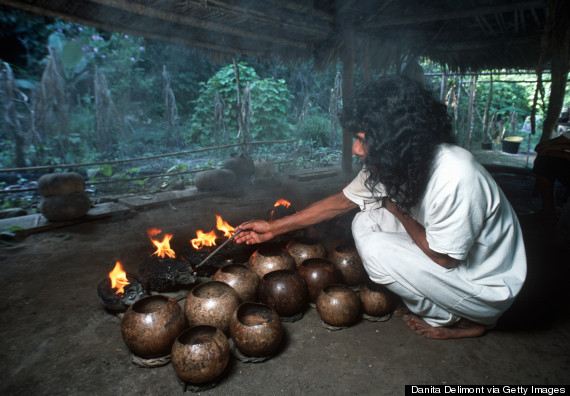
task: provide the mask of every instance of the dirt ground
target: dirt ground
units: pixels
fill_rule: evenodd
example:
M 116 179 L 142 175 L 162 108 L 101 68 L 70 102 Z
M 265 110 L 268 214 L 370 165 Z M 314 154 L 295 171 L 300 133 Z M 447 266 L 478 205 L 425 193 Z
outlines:
M 270 186 L 252 188 L 206 199 L 182 202 L 121 217 L 92 221 L 27 236 L 13 246 L 0 248 L 0 371 L 4 379 L 0 383 L 0 395 L 170 395 L 184 393 L 171 365 L 149 369 L 135 366 L 120 333 L 120 319 L 104 310 L 98 299 L 96 288 L 119 259 L 128 271 L 136 273 L 142 260 L 154 250 L 145 233 L 147 228 L 156 227 L 173 234 L 172 247 L 184 246 L 198 229 L 213 229 L 217 213 L 234 226 L 253 217 L 264 217 L 277 199 L 286 197 L 297 209 L 342 188 L 348 180 L 340 175 L 301 182 L 284 178 Z M 480 338 L 442 341 L 428 340 L 410 331 L 399 317 L 377 323 L 364 320 L 349 328 L 333 331 L 324 328 L 314 308 L 308 308 L 300 322 L 284 323 L 285 343 L 279 354 L 262 363 L 244 363 L 234 359 L 222 381 L 214 388 L 199 393 L 213 395 L 345 395 L 349 394 L 404 395 L 404 385 L 530 384 L 549 385 L 570 384 L 570 319 L 567 295 L 569 251 L 555 245 L 553 235 L 548 229 L 522 218 L 529 263 L 528 279 L 519 298 L 494 329 Z M 497 173 L 496 177 L 519 214 L 538 209 L 539 199 L 532 196 L 533 178 Z

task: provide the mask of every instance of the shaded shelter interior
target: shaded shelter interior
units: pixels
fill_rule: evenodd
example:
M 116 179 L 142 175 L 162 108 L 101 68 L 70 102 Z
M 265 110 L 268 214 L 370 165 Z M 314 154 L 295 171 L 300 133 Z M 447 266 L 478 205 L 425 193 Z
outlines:
M 364 70 L 387 70 L 419 55 L 445 64 L 451 70 L 476 70 L 486 68 L 552 69 L 563 88 L 568 70 L 568 2 L 564 1 L 358 1 L 236 1 L 150 1 L 102 0 L 82 1 L 0 0 L 1 4 L 106 29 L 192 45 L 216 59 L 226 60 L 237 54 L 297 60 L 314 58 L 323 64 L 340 59 Z M 196 230 L 209 228 L 217 212 L 233 224 L 264 215 L 276 200 L 285 196 L 299 208 L 342 188 L 348 180 L 341 176 L 306 182 L 285 182 L 273 188 L 251 188 L 119 217 L 87 222 L 28 236 L 14 246 L 1 248 L 0 260 L 3 324 L 0 329 L 1 355 L 0 368 L 8 377 L 0 386 L 5 394 L 158 394 L 182 392 L 171 366 L 143 370 L 133 365 L 120 334 L 120 319 L 101 308 L 95 289 L 119 258 L 132 273 L 153 250 L 144 231 L 156 225 L 175 234 L 174 246 L 185 246 Z M 482 338 L 440 342 L 417 337 L 397 317 L 382 323 L 363 321 L 350 328 L 335 332 L 323 328 L 315 311 L 308 309 L 302 321 L 286 324 L 285 346 L 275 358 L 258 365 L 233 362 L 226 378 L 209 394 L 287 394 L 402 394 L 404 384 L 506 384 L 534 383 L 548 385 L 570 383 L 570 324 L 564 291 L 568 272 L 568 250 L 555 244 L 555 235 L 533 223 L 522 221 L 529 262 L 529 277 L 519 298 L 491 333 Z M 518 213 L 539 209 L 538 198 L 532 197 L 534 180 L 526 176 L 499 173 L 494 174 Z
M 253 217 L 264 217 L 277 199 L 287 198 L 299 209 L 342 188 L 348 179 L 338 175 L 309 181 L 284 181 L 272 187 L 255 188 L 218 195 L 205 199 L 178 202 L 113 218 L 96 220 L 30 235 L 14 246 L 0 250 L 3 325 L 0 331 L 2 356 L 1 369 L 7 376 L 0 386 L 4 394 L 178 394 L 182 389 L 171 366 L 144 369 L 132 364 L 130 354 L 121 337 L 119 318 L 103 309 L 95 290 L 119 258 L 127 271 L 136 273 L 143 260 L 155 250 L 146 236 L 146 228 L 158 227 L 173 233 L 173 245 L 176 250 L 188 245 L 196 230 L 211 228 L 218 213 L 233 225 Z M 414 334 L 401 319 L 394 317 L 385 322 L 360 321 L 347 329 L 332 331 L 323 327 L 314 308 L 308 308 L 300 321 L 285 324 L 285 342 L 277 355 L 262 363 L 244 363 L 233 359 L 226 377 L 208 394 L 274 394 L 282 392 L 298 394 L 378 394 L 403 394 L 404 384 L 563 384 L 569 381 L 570 324 L 564 286 L 568 276 L 567 251 L 553 243 L 554 237 L 533 224 L 522 221 L 529 262 L 529 278 L 513 307 L 500 319 L 497 328 L 481 338 L 446 341 L 429 340 Z M 498 173 L 495 176 L 519 214 L 538 208 L 538 198 L 532 196 L 533 178 L 528 176 Z M 317 229 L 326 233 L 327 225 Z

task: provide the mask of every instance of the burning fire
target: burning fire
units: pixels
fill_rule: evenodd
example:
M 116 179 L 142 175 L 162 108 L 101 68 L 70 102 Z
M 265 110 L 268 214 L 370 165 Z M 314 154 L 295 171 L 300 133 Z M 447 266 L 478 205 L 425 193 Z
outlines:
M 218 215 L 216 215 L 217 223 L 216 222 L 217 229 L 224 232 L 224 236 L 226 237 L 230 237 L 233 235 L 234 227 L 233 227 L 226 222 Z
M 274 205 L 274 207 L 283 206 L 287 208 L 289 208 L 291 205 L 292 204 L 288 201 L 284 199 L 279 199 Z
M 216 246 L 215 241 L 217 237 L 215 229 L 205 234 L 201 229 L 196 232 L 197 237 L 190 241 L 193 247 L 198 250 L 204 247 Z M 235 228 L 230 225 L 225 221 L 224 221 L 220 215 L 216 215 L 216 226 L 218 230 L 223 232 L 225 237 L 232 237 Z
M 216 246 L 215 241 L 217 237 L 214 229 L 208 233 L 204 233 L 201 229 L 196 232 L 197 238 L 193 239 L 190 241 L 193 247 L 198 250 L 202 248 L 202 247 L 211 246 Z
M 170 241 L 173 235 L 169 234 L 165 234 L 165 235 L 162 241 L 158 241 L 152 238 L 162 232 L 162 231 L 156 228 L 152 228 L 147 230 L 147 234 L 151 240 L 153 244 L 158 248 L 153 254 L 158 256 L 160 258 L 164 258 L 166 255 L 170 258 L 176 258 L 175 251 L 170 248 Z
M 289 208 L 291 205 L 292 204 L 288 201 L 284 199 L 280 199 L 276 201 L 274 205 L 274 208 L 280 207 L 281 206 L 285 208 Z M 272 209 L 270 213 L 270 220 L 271 222 L 274 218 L 275 213 L 275 209 Z
M 117 289 L 116 294 L 124 294 L 124 287 L 130 284 L 127 278 L 127 276 L 122 267 L 121 263 L 118 260 L 113 270 L 109 273 L 109 277 L 111 281 L 111 289 Z

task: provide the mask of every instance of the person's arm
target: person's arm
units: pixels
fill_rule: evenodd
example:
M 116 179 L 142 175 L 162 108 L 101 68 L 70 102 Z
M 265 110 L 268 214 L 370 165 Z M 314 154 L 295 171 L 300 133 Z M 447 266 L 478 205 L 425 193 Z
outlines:
M 447 255 L 435 251 L 430 248 L 427 241 L 425 228 L 419 223 L 407 214 L 403 214 L 391 200 L 385 199 L 385 208 L 392 213 L 402 224 L 409 235 L 416 244 L 432 261 L 445 268 L 453 268 L 458 265 L 459 261 Z
M 321 200 L 294 214 L 271 222 L 259 220 L 243 223 L 236 228 L 242 231 L 234 238 L 237 243 L 255 244 L 267 241 L 279 235 L 328 220 L 357 208 L 357 205 L 351 201 L 341 192 Z

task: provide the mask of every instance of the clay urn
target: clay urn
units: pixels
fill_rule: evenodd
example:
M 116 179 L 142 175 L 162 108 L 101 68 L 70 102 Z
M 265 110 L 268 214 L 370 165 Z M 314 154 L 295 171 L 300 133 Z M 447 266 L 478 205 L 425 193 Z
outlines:
M 169 354 L 173 343 L 176 338 L 186 327 L 186 321 L 181 307 L 175 300 L 169 297 L 161 295 L 154 295 L 141 298 L 130 306 L 125 313 L 122 319 L 121 326 L 121 333 L 124 341 L 130 350 L 136 355 L 143 358 L 155 358 L 164 356 Z
M 316 305 L 317 313 L 324 322 L 332 326 L 343 327 L 349 326 L 356 322 L 360 315 L 361 311 L 359 298 L 353 290 L 346 285 L 338 284 L 333 284 L 324 287 L 319 294 L 316 301 Z
M 172 347 L 171 363 L 175 371 L 179 378 L 188 383 L 199 385 L 207 383 L 217 379 L 222 375 L 229 361 L 231 354 L 228 340 L 222 331 L 215 327 L 210 325 L 199 325 L 188 329 L 181 333 L 176 339 Z
M 278 270 L 296 270 L 296 265 L 294 259 L 286 250 L 277 246 L 277 245 L 270 244 L 261 247 L 254 252 L 250 257 L 248 264 L 249 268 L 253 270 L 257 275 L 261 280 L 265 274 Z
M 328 259 L 334 263 L 342 275 L 343 283 L 350 286 L 357 286 L 368 281 L 368 276 L 361 259 L 355 246 L 343 244 L 335 247 L 329 254 Z
M 384 286 L 370 281 L 361 287 L 360 292 L 360 298 L 362 305 L 363 312 L 368 315 L 372 316 L 381 317 L 392 313 L 395 309 L 398 303 L 398 297 Z
M 302 277 L 295 270 L 279 270 L 268 273 L 261 278 L 258 290 L 258 294 L 260 302 L 274 308 L 280 317 L 291 317 L 298 314 L 304 310 L 308 302 L 308 292 L 307 287 Z
M 306 237 L 296 238 L 289 242 L 286 248 L 290 255 L 292 256 L 296 263 L 297 268 L 306 260 L 312 258 L 323 258 L 327 256 L 326 250 L 324 246 L 318 239 Z
M 217 281 L 209 281 L 194 287 L 186 299 L 185 304 L 185 316 L 190 327 L 201 325 L 210 325 L 218 328 L 227 335 L 229 331 L 229 323 L 234 310 L 238 307 L 241 302 L 239 295 L 232 287 L 225 283 Z
M 303 278 L 307 286 L 309 294 L 309 299 L 311 302 L 315 302 L 318 295 L 323 288 L 327 285 L 341 283 L 342 281 L 342 275 L 332 261 L 324 258 L 311 258 L 306 260 L 299 266 L 297 271 Z
M 272 355 L 280 344 L 283 331 L 281 321 L 279 315 L 274 309 L 267 305 L 253 302 L 247 302 L 241 304 L 234 312 L 230 324 L 230 335 L 239 351 L 245 356 L 256 357 L 264 357 Z
M 213 276 L 212 280 L 226 283 L 236 291 L 242 302 L 255 301 L 257 297 L 257 291 L 259 283 L 259 278 L 255 272 L 243 264 L 232 264 L 219 268 Z

